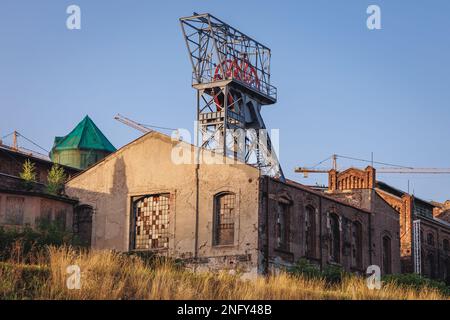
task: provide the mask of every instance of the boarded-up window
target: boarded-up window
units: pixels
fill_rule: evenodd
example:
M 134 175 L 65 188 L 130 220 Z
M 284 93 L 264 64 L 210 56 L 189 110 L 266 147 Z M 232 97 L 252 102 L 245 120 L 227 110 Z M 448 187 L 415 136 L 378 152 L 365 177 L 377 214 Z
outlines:
M 36 224 L 49 224 L 52 220 L 53 210 L 53 206 L 51 201 L 50 200 L 42 199 L 41 202 L 40 215 L 36 220 Z
M 157 249 L 168 248 L 169 244 L 169 227 L 170 199 L 169 194 L 162 194 L 158 195 L 151 195 L 138 198 L 133 203 L 133 208 L 135 220 L 135 232 L 134 239 L 135 237 L 134 249 L 140 250 L 149 249 Z
M 25 199 L 22 197 L 15 197 L 11 196 L 6 198 L 6 202 L 5 221 L 6 224 L 17 225 L 21 225 L 23 224 L 24 216 L 24 205 Z
M 231 193 L 222 193 L 214 196 L 214 229 L 213 233 L 214 241 L 214 245 L 234 245 L 235 212 L 235 194 Z
M 64 231 L 65 229 L 66 231 L 66 210 L 64 209 L 58 209 L 60 210 L 56 211 L 55 218 L 55 223 L 58 227 L 59 228 Z

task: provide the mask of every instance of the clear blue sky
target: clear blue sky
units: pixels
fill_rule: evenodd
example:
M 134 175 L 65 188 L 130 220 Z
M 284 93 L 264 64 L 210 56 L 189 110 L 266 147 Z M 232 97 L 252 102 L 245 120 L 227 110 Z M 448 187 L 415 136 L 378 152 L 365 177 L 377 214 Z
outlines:
M 306 180 L 293 173 L 294 166 L 312 165 L 334 153 L 369 159 L 373 151 L 375 160 L 417 167 L 450 167 L 450 0 L 417 1 L 345 0 L 272 1 L 252 0 L 155 1 L 44 0 L 36 1 L 0 0 L 0 137 L 16 129 L 47 149 L 51 148 L 54 136 L 66 134 L 88 113 L 117 148 L 138 136 L 137 132 L 112 119 L 117 112 L 141 122 L 167 127 L 191 129 L 195 116 L 195 92 L 190 86 L 191 68 L 177 18 L 194 12 L 210 12 L 272 48 L 272 81 L 278 88 L 278 103 L 262 110 L 267 126 L 280 129 L 281 146 L 280 157 L 286 175 L 308 184 L 326 183 L 326 177 L 318 175 Z M 379 175 L 380 179 L 406 190 L 408 178 L 416 195 L 426 199 L 444 200 L 450 198 L 450 176 L 413 176 Z M 378 4 L 382 11 L 382 31 L 369 31 L 366 27 L 366 9 L 369 4 Z M 80 5 L 82 12 L 82 31 L 66 30 L 66 7 L 71 4 Z M 364 165 L 343 160 L 340 165 Z

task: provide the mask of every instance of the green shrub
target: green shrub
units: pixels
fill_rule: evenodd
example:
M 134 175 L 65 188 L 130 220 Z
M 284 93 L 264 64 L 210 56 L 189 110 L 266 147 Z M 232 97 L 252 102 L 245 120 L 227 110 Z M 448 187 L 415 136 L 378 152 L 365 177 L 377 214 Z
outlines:
M 46 266 L 26 265 L 0 262 L 0 300 L 9 299 L 32 299 L 42 288 L 42 284 L 44 283 L 50 278 L 51 274 L 50 268 Z
M 298 275 L 310 279 L 320 279 L 324 280 L 328 284 L 338 284 L 346 277 L 351 275 L 344 271 L 342 267 L 334 265 L 326 265 L 321 272 L 320 268 L 315 264 L 311 263 L 306 259 L 302 258 L 297 262 L 295 266 L 288 269 L 288 272 L 294 275 Z
M 322 272 L 323 276 L 327 283 L 332 284 L 336 284 L 341 283 L 344 278 L 350 276 L 350 274 L 346 272 L 345 271 L 342 267 L 334 265 L 328 265 L 326 266 L 325 266 Z
M 288 272 L 295 275 L 300 275 L 306 278 L 311 279 L 318 279 L 323 277 L 323 275 L 318 266 L 311 263 L 306 259 L 302 258 L 292 267 L 288 269 Z
M 46 246 L 59 246 L 66 245 L 79 246 L 79 241 L 73 234 L 62 229 L 60 225 L 56 222 L 47 222 L 41 221 L 35 230 L 28 226 L 17 228 L 8 228 L 0 227 L 0 261 L 6 261 L 11 259 L 25 263 L 35 262 L 36 259 L 41 256 Z
M 35 164 L 28 159 L 23 163 L 22 170 L 22 171 L 19 176 L 22 180 L 23 178 L 24 188 L 29 191 L 32 187 L 33 183 L 37 182 L 36 181 L 36 169 Z
M 47 186 L 47 192 L 56 195 L 63 193 L 64 185 L 65 182 L 67 177 L 64 171 L 64 168 L 58 165 L 59 164 L 54 164 L 48 173 L 47 180 L 48 181 Z
M 450 288 L 443 282 L 427 278 L 414 273 L 407 274 L 399 274 L 387 275 L 382 278 L 383 281 L 389 283 L 393 283 L 398 286 L 406 287 L 415 289 L 419 291 L 420 290 L 425 287 L 433 288 L 439 290 L 442 294 L 446 295 L 450 295 Z

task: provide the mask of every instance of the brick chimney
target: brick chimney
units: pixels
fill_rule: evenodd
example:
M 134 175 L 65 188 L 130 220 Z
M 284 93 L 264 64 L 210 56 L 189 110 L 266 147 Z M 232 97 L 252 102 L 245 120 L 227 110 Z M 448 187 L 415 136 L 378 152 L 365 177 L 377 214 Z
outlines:
M 329 172 L 328 191 L 333 192 L 337 191 L 337 172 L 335 169 L 331 169 Z
M 367 188 L 372 189 L 374 189 L 376 186 L 376 169 L 371 166 L 367 166 L 365 170 L 367 178 Z

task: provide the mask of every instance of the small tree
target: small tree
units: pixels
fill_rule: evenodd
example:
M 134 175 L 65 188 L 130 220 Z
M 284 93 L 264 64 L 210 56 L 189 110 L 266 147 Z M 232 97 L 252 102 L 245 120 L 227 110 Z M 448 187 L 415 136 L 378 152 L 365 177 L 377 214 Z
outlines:
M 36 182 L 36 171 L 35 164 L 28 159 L 24 162 L 22 169 L 22 171 L 20 174 L 20 178 L 24 180 L 25 184 L 26 189 L 30 189 L 32 185 L 32 183 Z
M 62 192 L 64 184 L 66 180 L 66 176 L 64 170 L 65 169 L 57 164 L 54 164 L 51 169 L 48 173 L 47 180 L 48 181 L 47 188 L 48 192 L 52 194 L 59 194 Z

